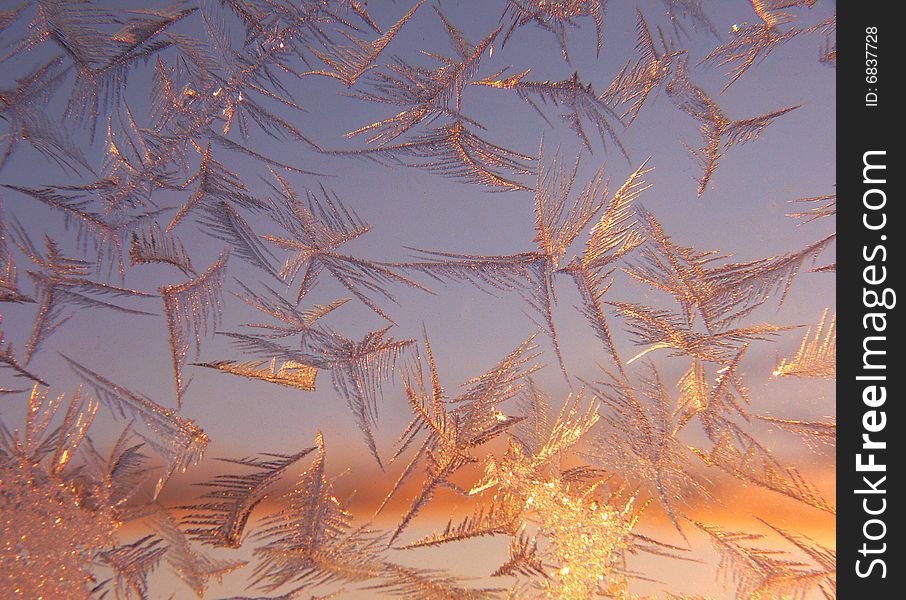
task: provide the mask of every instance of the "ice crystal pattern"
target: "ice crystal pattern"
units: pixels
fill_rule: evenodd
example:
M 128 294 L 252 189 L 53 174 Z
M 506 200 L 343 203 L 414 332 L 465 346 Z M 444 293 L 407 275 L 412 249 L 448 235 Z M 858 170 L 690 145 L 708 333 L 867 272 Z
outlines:
M 702 1 L 503 0 L 469 7 L 413 0 L 395 5 L 349 0 L 190 0 L 138 4 L 29 0 L 0 12 L 0 598 L 217 598 L 276 600 L 383 596 L 420 600 L 513 598 L 701 600 L 719 592 L 679 589 L 644 596 L 639 587 L 705 556 L 714 557 L 715 587 L 736 598 L 835 598 L 835 552 L 797 527 L 835 513 L 807 459 L 791 459 L 765 430 L 827 462 L 837 433 L 835 416 L 795 416 L 764 405 L 763 386 L 819 386 L 835 378 L 835 309 L 801 301 L 802 289 L 834 272 L 836 197 L 824 186 L 776 211 L 773 196 L 745 209 L 747 215 L 776 213 L 805 241 L 775 252 L 730 242 L 743 259 L 698 240 L 728 239 L 699 229 L 714 218 L 705 202 L 734 203 L 733 172 L 770 179 L 746 151 L 769 145 L 809 109 L 810 97 L 784 105 L 754 94 L 738 119 L 730 91 L 783 75 L 781 51 L 804 46 L 818 75 L 836 64 L 836 15 L 812 0 Z M 729 528 L 707 508 L 739 488 L 781 504 L 798 525 L 775 521 L 760 504 Z M 497 302 L 526 313 L 513 340 L 468 329 L 471 311 L 496 322 Z M 646 139 L 653 126 L 685 139 L 698 127 L 701 143 L 684 144 L 694 161 L 672 161 L 673 139 Z M 490 538 L 478 577 L 447 557 Z M 468 292 L 462 282 L 487 294 L 459 314 L 443 303 Z M 244 422 L 255 439 L 242 441 L 223 434 L 225 415 Z M 448 198 L 466 225 L 437 210 L 438 197 Z M 435 227 L 449 228 L 456 246 L 434 245 Z M 690 176 L 689 185 L 663 183 L 671 169 Z M 431 191 L 411 199 L 409 183 Z

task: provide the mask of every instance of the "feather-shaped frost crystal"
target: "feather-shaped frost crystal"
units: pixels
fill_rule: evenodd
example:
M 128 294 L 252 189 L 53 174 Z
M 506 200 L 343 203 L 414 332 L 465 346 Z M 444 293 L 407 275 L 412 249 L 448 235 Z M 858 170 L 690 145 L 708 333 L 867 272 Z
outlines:
M 247 458 L 236 460 L 221 459 L 225 462 L 241 467 L 255 469 L 251 473 L 239 475 L 218 475 L 213 480 L 199 484 L 212 490 L 200 497 L 197 503 L 183 508 L 191 512 L 182 519 L 182 524 L 190 526 L 186 533 L 192 538 L 211 545 L 238 548 L 241 544 L 243 531 L 254 508 L 265 499 L 269 488 L 295 463 L 315 449 L 309 448 L 292 455 L 266 455 L 260 458 Z
M 490 371 L 469 381 L 464 393 L 449 401 L 440 381 L 433 355 L 426 338 L 426 359 L 429 370 L 430 389 L 426 388 L 421 362 L 416 363 L 413 373 L 405 380 L 407 397 L 415 415 L 400 438 L 397 456 L 401 455 L 424 432 L 424 439 L 381 505 L 381 510 L 411 476 L 419 463 L 425 463 L 426 476 L 417 495 L 401 518 L 400 522 L 390 539 L 391 543 L 399 536 L 421 509 L 428 504 L 439 487 L 450 481 L 452 475 L 474 460 L 471 450 L 498 436 L 519 420 L 499 412 L 497 405 L 519 393 L 525 383 L 521 380 L 539 367 L 531 363 L 537 357 L 532 337 L 522 343 Z
M 180 406 L 187 384 L 183 380 L 182 372 L 191 345 L 190 340 L 194 338 L 196 355 L 200 350 L 201 338 L 207 334 L 209 327 L 216 327 L 221 313 L 222 287 L 228 254 L 224 253 L 201 275 L 184 283 L 162 286 L 159 291 L 163 300 L 173 364 L 177 402 Z
M 346 209 L 337 197 L 322 187 L 320 197 L 314 192 L 307 192 L 307 201 L 300 198 L 287 180 L 278 175 L 279 191 L 285 203 L 277 217 L 280 223 L 293 237 L 264 236 L 268 241 L 293 253 L 284 263 L 279 276 L 291 284 L 304 269 L 297 299 L 297 303 L 314 286 L 320 273 L 326 270 L 333 276 L 352 294 L 379 315 L 392 322 L 390 316 L 372 299 L 372 295 L 378 295 L 393 303 L 394 298 L 385 286 L 394 283 L 422 289 L 420 285 L 384 264 L 357 258 L 336 251 L 340 246 L 367 233 L 371 228 L 353 212 Z
M 315 364 L 330 371 L 332 383 L 336 391 L 347 403 L 373 457 L 382 466 L 381 460 L 371 428 L 378 418 L 378 402 L 383 384 L 405 359 L 406 355 L 414 344 L 414 340 L 397 340 L 387 335 L 389 328 L 368 333 L 361 341 L 350 340 L 335 332 L 315 330 L 310 333 L 306 343 L 315 356 Z
M 706 464 L 717 467 L 741 479 L 794 499 L 806 505 L 836 515 L 834 506 L 824 499 L 819 490 L 802 476 L 796 468 L 783 463 L 767 448 L 741 427 L 729 420 L 715 417 L 705 420 L 706 432 L 713 442 L 711 451 L 693 450 Z
M 652 287 L 671 294 L 680 306 L 685 324 L 690 327 L 701 318 L 704 326 L 711 333 L 720 332 L 746 316 L 756 307 L 764 303 L 773 295 L 779 295 L 779 304 L 783 303 L 795 279 L 805 265 L 813 262 L 834 243 L 836 235 L 832 234 L 800 250 L 749 262 L 714 265 L 718 260 L 726 258 L 713 251 L 698 251 L 693 248 L 682 246 L 673 241 L 654 216 L 646 211 L 639 211 L 639 223 L 644 231 L 648 241 L 641 251 L 642 260 L 626 269 L 627 274 Z
M 676 62 L 687 52 L 683 50 L 676 50 L 673 44 L 658 27 L 657 42 L 650 29 L 647 22 L 641 11 L 637 11 L 637 41 L 636 48 L 639 58 L 626 64 L 607 89 L 601 94 L 601 98 L 613 106 L 628 106 L 621 116 L 629 125 L 635 120 L 649 96 L 669 79 Z
M 155 495 L 160 492 L 166 482 L 174 473 L 184 471 L 191 465 L 196 464 L 201 460 L 209 440 L 207 434 L 190 420 L 185 419 L 176 414 L 174 410 L 163 407 L 144 395 L 133 392 L 92 371 L 66 356 L 62 357 L 80 378 L 95 391 L 99 400 L 113 412 L 124 418 L 128 417 L 138 420 L 149 432 L 142 435 L 144 440 L 167 461 L 165 474 L 159 479 Z
M 191 263 L 191 260 L 182 243 L 176 238 L 167 234 L 155 224 L 149 228 L 147 232 L 143 231 L 140 238 L 137 232 L 133 232 L 131 242 L 129 254 L 131 266 L 143 264 L 150 264 L 157 263 L 170 265 L 180 270 L 188 277 L 194 277 L 198 275 Z
M 684 24 L 685 21 L 690 21 L 694 29 L 699 29 L 708 31 L 716 38 L 721 38 L 720 33 L 704 9 L 703 4 L 703 0 L 661 0 L 673 25 L 674 29 L 677 34 L 689 35 Z
M 533 240 L 539 250 L 509 255 L 477 256 L 440 252 L 422 252 L 428 260 L 395 264 L 405 269 L 422 273 L 438 280 L 465 281 L 484 291 L 508 290 L 517 292 L 527 303 L 537 318 L 537 324 L 548 332 L 565 378 L 566 370 L 553 317 L 553 309 L 556 302 L 555 276 L 575 240 L 603 209 L 610 193 L 603 166 L 580 188 L 576 187 L 580 160 L 578 156 L 572 166 L 557 155 L 546 164 L 542 147 L 539 154 L 534 193 L 535 235 Z M 624 242 L 625 207 L 645 189 L 639 189 L 641 177 L 647 172 L 642 165 L 610 199 L 611 203 L 593 230 L 594 250 L 598 255 L 589 257 L 589 265 L 593 262 L 596 273 L 601 267 L 602 254 L 618 251 L 616 247 Z
M 447 20 L 438 9 L 438 14 L 455 50 L 455 57 L 432 54 L 441 65 L 432 69 L 411 64 L 401 59 L 397 59 L 382 71 L 369 77 L 368 81 L 371 91 L 361 92 L 356 97 L 372 102 L 397 106 L 403 109 L 396 115 L 364 126 L 347 133 L 347 137 L 365 135 L 368 142 L 383 145 L 388 144 L 420 123 L 433 121 L 439 117 L 459 117 L 463 90 L 478 67 L 482 56 L 490 46 L 501 30 L 501 26 L 476 44 L 469 42 L 460 30 Z
M 112 583 L 107 582 L 113 590 L 116 598 L 147 597 L 149 586 L 148 578 L 157 567 L 162 557 L 168 551 L 168 547 L 162 544 L 162 540 L 154 535 L 147 535 L 134 542 L 118 546 L 100 554 L 100 560 L 114 572 L 114 579 Z
M 17 246 L 42 270 L 27 272 L 35 285 L 35 296 L 39 305 L 31 335 L 26 346 L 25 365 L 29 362 L 45 341 L 67 321 L 77 315 L 75 308 L 103 308 L 131 315 L 148 315 L 152 313 L 118 304 L 106 298 L 146 298 L 151 296 L 140 291 L 94 281 L 88 278 L 90 271 L 90 262 L 84 260 L 66 256 L 57 243 L 48 236 L 45 240 L 46 252 L 40 252 L 17 224 L 18 240 Z
M 696 527 L 709 538 L 711 544 L 720 557 L 719 569 L 735 586 L 734 592 L 738 598 L 753 597 L 803 597 L 814 591 L 835 589 L 835 556 L 829 551 L 818 546 L 806 546 L 807 539 L 775 528 L 783 537 L 792 542 L 812 557 L 820 561 L 821 567 L 816 568 L 800 562 L 785 552 L 753 546 L 753 543 L 763 542 L 764 535 L 730 531 L 715 526 L 695 523 Z
M 820 444 L 833 446 L 836 442 L 836 436 L 837 430 L 835 422 L 817 421 L 806 421 L 790 419 L 783 419 L 764 416 L 759 416 L 759 418 L 778 428 L 786 430 L 799 435 L 807 445 L 814 447 Z
M 529 190 L 526 185 L 512 177 L 533 173 L 528 164 L 532 157 L 496 145 L 480 137 L 468 128 L 464 120 L 460 119 L 450 124 L 431 129 L 399 144 L 386 144 L 378 147 L 344 151 L 334 151 L 335 154 L 368 158 L 380 161 L 391 159 L 406 160 L 407 166 L 419 168 L 463 182 L 482 185 L 493 191 Z
M 485 79 L 473 82 L 472 84 L 513 91 L 547 120 L 536 99 L 542 104 L 548 103 L 563 110 L 561 117 L 582 142 L 588 152 L 593 152 L 591 141 L 583 124 L 586 120 L 594 127 L 605 147 L 608 142 L 613 143 L 628 160 L 628 154 L 617 136 L 615 124 L 622 125 L 621 118 L 607 102 L 604 94 L 598 96 L 591 84 L 581 82 L 577 72 L 570 79 L 559 81 L 524 81 L 529 69 L 518 74 L 502 78 L 503 72 L 499 72 Z
M 312 51 L 329 69 L 306 72 L 306 75 L 313 74 L 321 75 L 335 78 L 348 87 L 352 87 L 361 76 L 374 67 L 374 63 L 404 25 L 410 20 L 417 10 L 425 1 L 421 0 L 417 3 L 404 15 L 374 41 L 368 42 L 360 39 L 352 34 L 344 32 L 352 46 L 343 46 L 335 44 L 327 44 L 327 48 L 321 51 L 313 47 Z
M 283 362 L 278 369 L 275 357 L 266 368 L 263 361 L 238 362 L 230 361 L 219 361 L 208 363 L 199 363 L 195 365 L 219 370 L 225 373 L 258 380 L 307 391 L 314 391 L 317 368 L 292 361 Z
M 666 85 L 666 92 L 678 109 L 688 114 L 700 123 L 700 131 L 703 138 L 703 146 L 699 149 L 686 146 L 703 172 L 699 179 L 698 196 L 703 195 L 718 165 L 722 150 L 758 139 L 767 127 L 780 117 L 800 107 L 791 106 L 746 119 L 731 120 L 707 93 L 690 80 L 688 58 L 677 62 L 672 79 Z
M 628 383 L 615 378 L 610 382 L 592 388 L 606 403 L 609 410 L 603 418 L 606 429 L 592 441 L 592 450 L 585 456 L 591 463 L 616 473 L 630 482 L 639 482 L 650 495 L 658 501 L 677 529 L 689 503 L 694 500 L 708 497 L 708 482 L 695 474 L 691 465 L 691 455 L 677 436 L 670 412 L 672 404 L 658 372 L 652 368 L 642 381 L 640 394 Z M 619 441 L 613 443 L 611 436 L 617 437 Z
M 794 376 L 799 377 L 819 377 L 829 379 L 836 379 L 836 315 L 832 316 L 828 322 L 828 313 L 826 309 L 820 321 L 816 327 L 807 331 L 795 356 L 789 359 L 782 359 L 771 373 L 776 377 Z
M 194 549 L 180 528 L 175 518 L 161 507 L 153 518 L 152 526 L 168 545 L 168 549 L 165 558 L 172 571 L 195 593 L 198 598 L 203 598 L 211 579 L 221 583 L 223 576 L 244 566 L 246 561 L 226 560 L 215 558 L 203 552 Z
M 316 440 L 317 455 L 311 465 L 300 477 L 295 487 L 286 497 L 283 509 L 265 520 L 255 534 L 260 543 L 254 551 L 259 560 L 255 570 L 255 583 L 268 590 L 274 590 L 288 583 L 316 585 L 340 581 L 358 585 L 371 592 L 422 600 L 438 600 L 442 598 L 469 598 L 477 600 L 491 597 L 490 590 L 473 589 L 462 586 L 457 579 L 443 572 L 402 566 L 383 557 L 387 538 L 382 532 L 354 526 L 350 512 L 334 495 L 332 482 L 327 473 L 323 438 L 319 433 Z
M 603 44 L 604 21 L 607 4 L 606 0 L 582 0 L 549 2 L 542 0 L 508 0 L 501 21 L 510 20 L 510 25 L 505 36 L 504 45 L 517 28 L 531 24 L 554 35 L 561 49 L 564 58 L 569 62 L 568 41 L 568 30 L 579 26 L 578 21 L 581 17 L 591 17 L 594 23 L 597 39 L 597 51 L 599 55 Z
M 0 302 L 14 302 L 18 303 L 27 302 L 32 302 L 33 299 L 21 292 L 18 288 L 18 274 L 9 245 L 8 232 L 3 215 L 3 205 L 0 201 Z

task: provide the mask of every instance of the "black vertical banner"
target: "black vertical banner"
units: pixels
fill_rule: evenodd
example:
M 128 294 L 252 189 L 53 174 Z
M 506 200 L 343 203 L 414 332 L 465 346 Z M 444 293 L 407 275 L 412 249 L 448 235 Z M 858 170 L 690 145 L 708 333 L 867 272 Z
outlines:
M 841 0 L 838 4 L 837 141 L 838 223 L 838 318 L 837 567 L 839 598 L 845 600 L 902 598 L 906 572 L 899 546 L 906 542 L 906 536 L 893 525 L 893 516 L 901 510 L 902 495 L 891 490 L 903 488 L 903 458 L 906 427 L 900 407 L 906 366 L 895 359 L 892 351 L 902 340 L 897 305 L 900 273 L 906 266 L 899 241 L 906 226 L 906 213 L 894 209 L 900 202 L 902 141 L 894 142 L 902 123 L 895 116 L 905 108 L 902 87 L 903 66 L 897 57 L 903 45 L 901 26 L 894 14 L 899 2 Z

